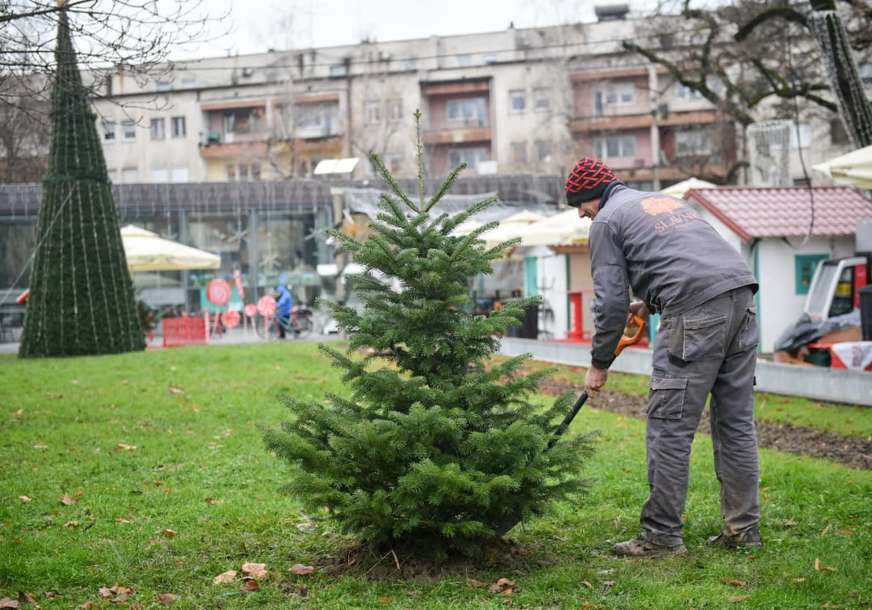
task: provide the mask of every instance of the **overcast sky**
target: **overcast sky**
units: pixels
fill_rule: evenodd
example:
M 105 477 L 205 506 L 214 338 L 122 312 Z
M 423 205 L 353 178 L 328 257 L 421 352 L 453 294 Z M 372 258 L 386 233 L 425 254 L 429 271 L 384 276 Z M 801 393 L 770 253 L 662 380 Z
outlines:
M 532 27 L 571 22 L 594 20 L 593 0 L 279 0 L 206 0 L 206 9 L 213 15 L 229 12 L 229 16 L 219 28 L 232 30 L 206 45 L 200 45 L 172 55 L 174 59 L 263 52 L 270 48 L 318 47 L 358 43 L 366 37 L 380 41 L 503 30 L 512 22 L 517 27 Z M 630 0 L 631 7 L 638 8 L 651 4 L 651 0 Z M 621 0 L 610 0 L 602 4 L 613 4 Z

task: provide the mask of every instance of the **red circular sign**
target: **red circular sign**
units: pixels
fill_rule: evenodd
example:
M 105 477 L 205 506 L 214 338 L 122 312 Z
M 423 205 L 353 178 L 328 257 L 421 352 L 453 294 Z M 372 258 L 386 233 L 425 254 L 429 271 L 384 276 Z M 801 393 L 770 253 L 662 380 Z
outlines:
M 257 303 L 257 310 L 263 317 L 271 317 L 275 314 L 277 306 L 276 301 L 272 296 L 266 295 L 261 298 Z
M 218 278 L 210 280 L 207 286 L 207 299 L 213 304 L 219 306 L 224 306 L 230 301 L 231 293 L 231 288 L 229 284 L 226 280 Z
M 232 310 L 228 310 L 230 311 L 223 312 L 221 316 L 221 320 L 225 327 L 229 328 L 233 328 L 237 326 L 240 322 L 241 317 L 238 311 Z
M 256 316 L 258 311 L 256 304 L 247 304 L 244 308 L 244 312 L 247 317 L 252 318 Z

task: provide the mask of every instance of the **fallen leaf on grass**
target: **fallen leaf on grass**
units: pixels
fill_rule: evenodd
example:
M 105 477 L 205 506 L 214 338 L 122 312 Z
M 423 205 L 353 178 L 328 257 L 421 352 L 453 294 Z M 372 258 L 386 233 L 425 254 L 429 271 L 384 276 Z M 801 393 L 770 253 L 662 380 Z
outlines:
M 38 443 L 32 446 L 33 449 L 40 450 L 44 450 L 48 448 L 48 446 L 44 444 Z
M 4 598 L 0 599 L 0 609 L 17 609 L 20 607 L 18 601 L 13 599 L 4 597 Z
M 20 604 L 36 604 L 37 600 L 35 594 L 28 592 L 21 592 L 21 590 L 18 594 L 18 600 Z
M 266 569 L 266 564 L 260 563 L 247 562 L 242 565 L 242 572 L 247 576 L 257 579 L 257 578 L 264 579 L 268 577 L 268 572 Z
M 297 575 L 307 575 L 312 574 L 316 569 L 312 566 L 308 566 L 301 564 L 296 564 L 289 568 L 288 572 Z
M 819 535 L 821 536 L 825 536 L 829 531 L 831 528 L 831 524 L 827 524 L 825 528 L 821 531 Z
M 47 599 L 51 599 L 51 600 L 60 598 L 63 596 L 59 593 L 54 591 L 47 591 L 43 594 Z
M 789 519 L 785 521 L 784 520 L 783 525 L 786 527 L 793 527 L 797 525 L 796 521 L 792 519 Z
M 471 587 L 476 588 L 487 588 L 487 583 L 477 580 L 478 579 L 466 578 L 466 584 Z
M 381 605 L 388 605 L 393 603 L 394 602 L 394 598 L 387 596 L 382 596 L 378 598 L 377 597 L 377 602 Z
M 78 527 L 79 526 L 79 522 L 75 520 L 71 520 L 64 523 L 63 527 L 68 528 Z
M 730 603 L 737 603 L 750 599 L 751 595 L 741 595 L 737 596 L 733 596 L 728 598 L 727 601 Z
M 489 592 L 507 596 L 512 595 L 515 587 L 515 582 L 507 578 L 499 578 L 494 585 L 489 586 Z
M 302 532 L 307 532 L 311 531 L 315 529 L 315 524 L 309 520 L 303 520 L 296 524 L 297 529 Z
M 167 606 L 172 604 L 179 599 L 179 596 L 171 593 L 162 593 L 157 595 L 159 603 L 163 605 L 167 605 Z
M 599 606 L 589 603 L 584 603 L 580 608 L 580 610 L 599 610 Z
M 230 570 L 216 576 L 213 580 L 213 584 L 226 584 L 230 583 L 234 581 L 237 575 L 237 571 L 233 570 Z
M 794 577 L 796 578 L 792 578 L 791 580 L 796 583 L 801 583 L 806 581 L 806 578 L 804 577 Z
M 115 519 L 116 523 L 123 524 L 128 524 L 133 523 L 133 521 L 126 518 L 120 517 L 119 517 Z
M 18 409 L 13 413 L 14 417 L 18 418 L 23 417 L 24 413 L 23 409 Z
M 205 497 L 205 502 L 210 505 L 216 505 L 223 504 L 223 500 L 211 497 L 207 497 L 206 499 Z
M 28 503 L 32 501 L 32 498 L 29 497 L 25 495 L 21 495 L 23 496 L 19 496 L 19 500 L 23 503 Z
M 184 390 L 181 388 L 174 386 L 169 386 L 168 389 L 169 393 L 176 395 L 180 395 L 184 394 Z
M 76 500 L 75 499 L 68 495 L 64 495 L 61 499 L 60 501 L 63 505 L 68 506 L 70 506 L 76 504 Z
M 164 529 L 162 532 L 162 536 L 166 538 L 171 539 L 175 537 L 177 533 L 174 530 L 170 529 Z
M 604 581 L 603 584 L 604 592 L 608 592 L 616 583 L 616 581 Z
M 245 577 L 243 581 L 242 588 L 243 591 L 251 592 L 260 590 L 259 584 L 257 580 L 253 578 L 249 577 Z
M 825 602 L 821 607 L 821 608 L 832 609 L 837 609 L 842 607 L 839 605 L 832 604 L 828 602 Z
M 731 578 L 722 578 L 720 583 L 727 585 L 741 588 L 747 585 L 747 582 L 742 580 Z
M 89 602 L 85 602 L 77 607 L 80 610 L 90 610 L 98 607 L 92 602 L 88 601 Z
M 833 572 L 837 570 L 834 567 L 825 565 L 816 557 L 814 564 L 814 570 L 820 572 L 824 571 Z
M 581 584 L 589 589 L 593 590 L 593 584 L 588 581 L 584 580 Z
M 117 449 L 121 451 L 133 451 L 137 449 L 137 446 L 133 445 L 131 445 L 119 442 L 118 444 L 117 442 L 116 449 Z
M 842 528 L 842 529 L 837 530 L 836 534 L 839 536 L 844 537 L 850 537 L 853 535 L 853 531 L 850 529 L 846 528 Z
M 81 382 L 77 379 L 72 379 L 71 382 L 71 384 L 75 385 L 79 385 L 80 383 Z

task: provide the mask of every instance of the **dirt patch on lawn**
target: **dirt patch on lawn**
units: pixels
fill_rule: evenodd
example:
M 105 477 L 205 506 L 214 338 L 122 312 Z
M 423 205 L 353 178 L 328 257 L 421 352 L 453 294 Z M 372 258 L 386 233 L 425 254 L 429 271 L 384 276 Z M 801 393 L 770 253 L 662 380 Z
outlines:
M 380 580 L 411 580 L 421 582 L 431 582 L 447 578 L 466 578 L 470 587 L 485 588 L 495 585 L 477 580 L 473 577 L 487 570 L 511 579 L 514 575 L 527 573 L 536 567 L 553 565 L 558 561 L 536 545 L 522 545 L 510 540 L 499 539 L 486 543 L 481 550 L 481 555 L 473 558 L 452 553 L 447 559 L 434 558 L 426 549 L 405 547 L 401 542 L 391 548 L 376 548 L 364 544 L 354 545 L 337 554 L 322 557 L 316 562 L 321 572 L 334 576 L 349 575 Z
M 872 469 L 872 440 L 859 437 L 848 437 L 831 432 L 779 423 L 757 420 L 758 443 L 762 447 L 771 448 L 804 456 L 827 459 L 853 468 L 864 469 Z M 591 407 L 625 415 L 644 419 L 646 415 L 646 397 L 613 392 L 604 390 L 589 403 Z M 556 396 L 569 392 L 578 394 L 584 389 L 582 385 L 557 378 L 553 378 L 544 382 L 539 388 L 543 393 Z M 708 408 L 700 421 L 699 432 L 708 433 L 709 427 Z

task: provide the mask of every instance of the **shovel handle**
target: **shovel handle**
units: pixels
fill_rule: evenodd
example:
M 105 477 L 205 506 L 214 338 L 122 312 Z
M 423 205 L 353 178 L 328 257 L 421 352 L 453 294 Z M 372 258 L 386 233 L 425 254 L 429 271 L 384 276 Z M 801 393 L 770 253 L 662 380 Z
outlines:
M 635 344 L 640 341 L 646 329 L 646 320 L 636 314 L 632 314 L 630 322 L 631 323 L 636 326 L 636 332 L 632 336 L 622 335 L 618 345 L 615 351 L 615 356 L 619 355 L 627 347 Z

